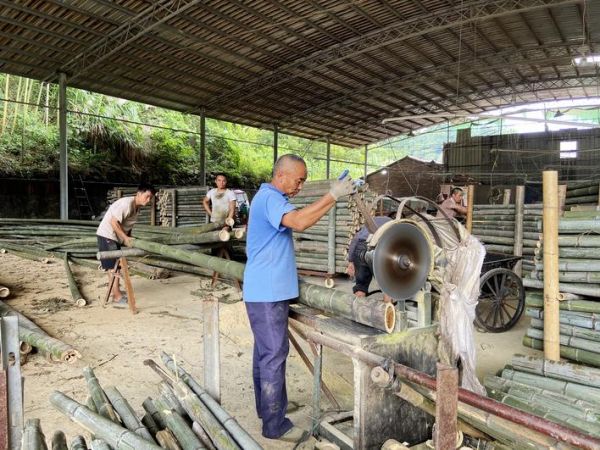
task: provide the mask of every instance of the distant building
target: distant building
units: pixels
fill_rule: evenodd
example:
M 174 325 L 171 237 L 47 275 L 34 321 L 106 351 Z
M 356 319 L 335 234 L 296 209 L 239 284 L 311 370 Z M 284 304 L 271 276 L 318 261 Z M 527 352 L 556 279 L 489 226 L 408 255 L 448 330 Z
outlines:
M 397 197 L 403 197 L 416 195 L 426 197 L 434 201 L 440 192 L 440 187 L 444 180 L 444 166 L 433 161 L 425 161 L 409 156 L 403 158 L 367 175 L 366 180 L 369 185 L 370 189 L 379 194 L 387 194 Z

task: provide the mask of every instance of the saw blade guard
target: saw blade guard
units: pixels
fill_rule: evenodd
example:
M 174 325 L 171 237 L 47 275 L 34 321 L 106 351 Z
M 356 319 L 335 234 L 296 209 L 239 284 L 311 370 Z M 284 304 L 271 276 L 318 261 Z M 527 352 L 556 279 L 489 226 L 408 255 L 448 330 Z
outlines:
M 434 250 L 428 233 L 418 224 L 409 220 L 396 220 L 385 224 L 373 235 L 368 244 L 371 248 L 365 256 L 368 263 L 372 266 L 374 277 L 383 292 L 395 300 L 405 300 L 413 297 L 425 284 L 433 268 L 434 256 Z

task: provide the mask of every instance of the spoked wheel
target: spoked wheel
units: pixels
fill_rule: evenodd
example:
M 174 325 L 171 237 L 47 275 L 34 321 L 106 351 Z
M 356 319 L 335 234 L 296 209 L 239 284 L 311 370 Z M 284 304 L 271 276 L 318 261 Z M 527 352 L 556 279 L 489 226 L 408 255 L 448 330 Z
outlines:
M 478 304 L 476 308 L 476 317 L 475 321 L 477 326 L 491 332 L 501 332 L 506 331 L 513 327 L 518 321 L 524 309 L 524 299 L 525 295 L 523 285 L 521 280 L 515 273 L 508 269 L 502 268 L 497 268 L 489 271 L 482 275 L 480 279 L 480 287 L 481 291 Z

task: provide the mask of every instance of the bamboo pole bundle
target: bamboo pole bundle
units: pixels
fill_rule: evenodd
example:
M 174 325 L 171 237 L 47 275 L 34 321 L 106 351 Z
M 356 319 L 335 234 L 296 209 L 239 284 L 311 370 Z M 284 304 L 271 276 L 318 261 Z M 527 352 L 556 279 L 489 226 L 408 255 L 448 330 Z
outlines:
M 168 428 L 173 434 L 181 446 L 183 450 L 201 450 L 206 448 L 204 446 L 186 422 L 181 415 L 180 415 L 170 407 L 163 397 L 159 397 L 154 402 L 157 408 Z
M 516 354 L 511 361 L 511 366 L 516 370 L 540 375 L 542 376 L 595 387 L 600 389 L 600 369 L 571 363 L 564 361 L 550 361 L 535 357 Z
M 541 404 L 545 404 L 555 410 L 564 412 L 566 414 L 587 421 L 593 422 L 597 424 L 600 423 L 600 412 L 595 404 L 584 400 L 574 398 L 535 386 L 521 383 L 499 377 L 487 375 L 484 380 L 484 384 L 486 388 L 504 392 L 527 401 Z
M 160 223 L 163 227 L 194 227 L 208 222 L 208 217 L 201 203 L 209 189 L 205 186 L 200 186 L 196 187 L 190 186 L 167 189 L 160 189 L 158 197 L 158 203 Z
M 561 357 L 582 363 L 587 365 L 591 365 L 596 367 L 600 367 L 600 354 L 590 351 L 562 344 L 563 340 L 561 336 L 560 355 Z M 524 346 L 539 350 L 544 350 L 544 344 L 543 340 L 538 339 L 525 335 L 522 342 Z
M 512 369 L 507 367 L 501 373 L 501 378 L 532 386 L 540 387 L 539 388 L 564 395 L 569 398 L 581 400 L 597 404 L 600 400 L 600 389 L 570 381 L 556 379 L 542 375 Z
M 591 180 L 589 181 L 572 183 L 574 182 L 567 183 L 566 198 L 565 204 L 570 205 L 574 205 L 572 204 L 581 205 L 586 204 L 599 205 L 599 190 L 600 184 L 598 180 Z
M 600 331 L 600 318 L 597 314 L 591 313 L 573 312 L 561 310 L 560 313 L 560 324 L 569 325 L 578 328 L 590 330 Z M 526 307 L 525 313 L 529 318 L 543 320 L 544 314 L 543 310 L 539 308 Z
M 114 450 L 160 450 L 161 447 L 144 439 L 138 435 L 124 428 L 110 420 L 90 410 L 61 392 L 55 391 L 50 398 L 51 404 L 62 413 L 91 433 L 107 442 Z
M 16 314 L 19 320 L 19 339 L 38 349 L 51 355 L 52 360 L 70 363 L 74 363 L 77 359 L 81 358 L 81 354 L 77 350 L 63 342 L 50 336 L 33 322 L 4 302 L 0 302 L 0 316 L 4 316 L 8 314 Z

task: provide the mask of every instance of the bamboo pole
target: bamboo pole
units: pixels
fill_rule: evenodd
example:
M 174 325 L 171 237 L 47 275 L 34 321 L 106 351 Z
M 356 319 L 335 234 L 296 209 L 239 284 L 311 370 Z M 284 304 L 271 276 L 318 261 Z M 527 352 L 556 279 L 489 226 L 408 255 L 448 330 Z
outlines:
M 77 284 L 71 269 L 69 263 L 68 253 L 64 253 L 64 265 L 68 283 L 71 294 L 74 304 L 78 307 L 82 307 L 87 305 L 87 301 L 83 297 L 78 289 Z
M 94 439 L 91 444 L 91 450 L 111 450 L 110 446 L 103 440 L 101 439 Z
M 36 324 L 4 302 L 0 302 L 0 316 L 4 316 L 8 314 L 15 314 L 19 320 L 19 339 L 39 349 L 40 351 L 49 353 L 53 361 L 60 361 L 70 363 L 75 363 L 77 359 L 81 358 L 81 354 L 75 349 L 69 345 L 50 336 L 46 333 Z
M 202 450 L 206 448 L 204 446 L 196 435 L 188 425 L 181 415 L 171 409 L 163 397 L 160 397 L 153 401 L 163 419 L 181 446 L 183 450 Z
M 109 386 L 105 391 L 107 397 L 115 410 L 118 414 L 126 428 L 134 432 L 150 442 L 155 442 L 149 431 L 136 416 L 135 412 L 127 401 L 118 390 L 115 386 Z
M 524 211 L 525 187 L 521 185 L 522 186 L 516 186 L 515 191 L 515 219 L 514 242 L 513 256 L 523 256 L 523 241 L 524 237 L 523 226 Z M 512 270 L 520 277 L 522 276 L 522 261 L 518 261 Z
M 156 438 L 162 448 L 169 450 L 181 450 L 181 446 L 180 446 L 172 432 L 168 428 L 160 431 L 156 434 Z
M 176 364 L 172 358 L 164 352 L 161 352 L 161 358 L 166 367 L 175 375 L 185 382 L 196 395 L 209 412 L 218 420 L 244 450 L 261 450 L 261 446 L 257 443 L 251 435 L 246 432 L 232 416 L 203 389 L 201 385 L 197 383 L 195 379 L 180 366 Z
M 473 225 L 473 215 L 474 193 L 474 185 L 469 185 L 467 188 L 467 207 L 466 224 L 466 228 L 469 233 L 473 232 L 472 231 Z
M 510 188 L 506 188 L 503 192 L 503 200 L 502 204 L 505 205 L 510 205 L 511 195 L 511 190 Z
M 559 295 L 558 242 L 559 203 L 558 194 L 558 175 L 556 171 L 543 171 L 543 194 L 544 214 L 543 219 L 544 247 L 544 355 L 546 359 L 556 361 L 560 360 L 559 302 L 558 295 Z
M 54 433 L 51 440 L 51 446 L 52 450 L 68 450 L 65 433 L 60 430 L 58 430 L 54 432 Z
M 50 398 L 50 402 L 55 408 L 98 438 L 105 440 L 114 450 L 160 450 L 160 447 L 153 443 L 147 441 L 138 435 L 126 429 L 106 418 L 90 410 L 59 391 L 54 391 Z
M 43 433 L 41 428 L 39 419 L 28 419 L 23 430 L 21 450 L 48 450 L 45 441 L 45 437 Z
M 88 391 L 93 401 L 96 410 L 99 414 L 116 423 L 118 423 L 119 419 L 103 389 L 102 388 L 91 367 L 85 367 L 83 370 L 83 374 L 87 384 Z
M 7 298 L 10 294 L 10 290 L 8 287 L 1 285 L 0 286 L 0 298 L 5 299 L 3 298 Z
M 511 358 L 511 364 L 514 369 L 553 378 L 600 388 L 600 369 L 571 363 L 564 361 L 550 361 L 535 357 L 516 354 Z
M 72 440 L 70 444 L 70 450 L 87 450 L 87 445 L 85 439 L 80 435 L 76 435 Z

